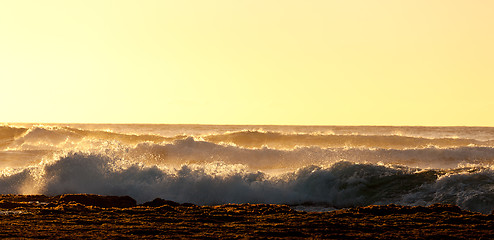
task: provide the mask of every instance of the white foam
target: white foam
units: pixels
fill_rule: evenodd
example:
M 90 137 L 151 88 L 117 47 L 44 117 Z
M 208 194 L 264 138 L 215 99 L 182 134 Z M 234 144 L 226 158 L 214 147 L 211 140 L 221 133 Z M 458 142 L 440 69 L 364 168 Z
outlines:
M 132 132 L 141 132 L 143 135 L 122 134 L 109 126 L 110 133 L 94 129 L 82 129 L 58 126 L 31 126 L 21 129 L 6 126 L 1 129 L 2 135 L 0 160 L 4 169 L 0 173 L 0 193 L 39 194 L 89 193 L 111 195 L 128 195 L 141 202 L 159 197 L 175 201 L 202 204 L 241 203 L 281 203 L 325 209 L 391 203 L 414 205 L 427 205 L 437 202 L 457 204 L 463 208 L 488 213 L 494 208 L 493 179 L 494 148 L 492 143 L 463 138 L 480 134 L 467 127 L 462 134 L 454 131 L 464 128 L 438 129 L 433 128 L 421 129 L 412 128 L 332 127 L 320 128 L 272 127 L 266 126 L 266 130 L 243 131 L 241 126 L 230 127 L 217 126 L 212 130 L 205 126 L 199 126 L 193 132 L 199 133 L 196 137 L 188 136 L 166 137 L 147 134 L 145 130 L 131 131 L 132 126 L 119 126 Z M 483 139 L 491 139 L 492 129 L 481 128 Z M 252 147 L 257 144 L 248 142 L 260 138 L 266 140 L 264 147 Z M 236 145 L 231 137 L 245 142 Z M 443 136 L 461 136 L 454 140 Z M 354 143 L 337 142 L 346 139 Z M 395 135 L 399 129 L 403 136 Z M 162 131 L 169 132 L 164 126 Z M 184 129 L 190 126 L 179 126 Z
M 158 197 L 179 202 L 189 202 L 200 204 L 247 203 L 279 203 L 297 205 L 308 203 L 329 207 L 339 208 L 384 203 L 395 203 L 413 205 L 426 205 L 439 202 L 456 204 L 463 208 L 486 213 L 494 209 L 493 192 L 493 173 L 491 169 L 479 168 L 452 170 L 424 170 L 399 166 L 368 164 L 359 164 L 343 161 L 324 166 L 310 165 L 276 176 L 260 171 L 253 171 L 243 164 L 229 164 L 222 162 L 183 165 L 178 168 L 159 167 L 155 165 L 139 164 L 99 154 L 72 153 L 50 162 L 43 162 L 34 167 L 3 174 L 0 178 L 0 193 L 11 193 L 56 195 L 68 193 L 87 193 L 109 195 L 128 195 L 140 202 L 148 201 Z

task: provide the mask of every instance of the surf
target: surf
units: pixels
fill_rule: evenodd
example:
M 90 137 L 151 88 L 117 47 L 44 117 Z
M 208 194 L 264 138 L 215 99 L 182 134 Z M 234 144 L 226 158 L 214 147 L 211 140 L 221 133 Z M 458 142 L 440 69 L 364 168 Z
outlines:
M 176 125 L 31 125 L 5 125 L 0 127 L 0 194 L 34 194 L 57 195 L 69 193 L 86 193 L 106 195 L 128 195 L 140 202 L 149 201 L 157 197 L 174 201 L 209 205 L 231 203 L 277 203 L 308 208 L 327 209 L 336 209 L 377 204 L 426 205 L 441 203 L 455 204 L 466 210 L 488 213 L 494 209 L 493 194 L 494 185 L 493 164 L 494 159 L 493 132 L 491 128 L 336 127 L 264 126 L 230 126 Z

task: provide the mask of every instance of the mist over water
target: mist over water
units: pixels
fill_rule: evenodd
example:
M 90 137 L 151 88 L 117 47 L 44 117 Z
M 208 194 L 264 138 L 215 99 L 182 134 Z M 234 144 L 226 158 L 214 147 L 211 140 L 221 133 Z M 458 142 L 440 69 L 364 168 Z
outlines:
M 478 127 L 406 127 L 326 126 L 245 126 L 191 125 L 88 125 L 81 124 L 52 125 L 0 125 L 0 194 L 40 194 L 55 195 L 67 193 L 88 193 L 112 195 L 129 195 L 141 203 L 158 197 L 179 202 L 190 202 L 198 204 L 247 203 L 278 203 L 327 209 L 392 203 L 410 205 L 427 205 L 435 203 L 453 203 L 465 209 L 487 213 L 494 209 L 494 129 Z

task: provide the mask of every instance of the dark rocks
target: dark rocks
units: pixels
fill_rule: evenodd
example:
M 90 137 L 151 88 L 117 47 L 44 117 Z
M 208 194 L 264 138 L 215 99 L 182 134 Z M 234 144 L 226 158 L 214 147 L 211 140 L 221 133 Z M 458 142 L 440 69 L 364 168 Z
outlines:
M 71 194 L 54 197 L 38 196 L 27 197 L 11 195 L 0 195 L 0 238 L 20 239 L 31 238 L 82 239 L 124 239 L 128 238 L 151 239 L 171 238 L 176 239 L 229 239 L 250 238 L 299 239 L 303 238 L 326 239 L 480 239 L 494 239 L 494 215 L 486 215 L 479 213 L 464 211 L 453 205 L 438 204 L 429 206 L 401 206 L 395 205 L 371 206 L 325 212 L 308 212 L 296 211 L 285 205 L 267 204 L 230 204 L 211 206 L 199 206 L 191 204 L 183 204 L 161 199 L 157 199 L 135 207 L 135 201 L 128 197 L 103 196 L 84 194 Z
M 109 208 L 113 207 L 118 208 L 125 208 L 134 207 L 137 205 L 135 200 L 128 196 L 105 196 L 89 194 L 65 194 L 60 196 L 58 201 L 64 203 L 68 203 L 73 202 L 88 206 L 93 206 L 105 208 Z
M 159 198 L 157 198 L 151 201 L 147 202 L 141 204 L 141 206 L 152 207 L 170 206 L 175 207 L 180 205 L 179 203 L 168 200 L 166 200 Z
M 197 207 L 197 205 L 190 203 L 184 203 L 182 204 L 181 205 L 181 206 L 186 207 L 191 207 L 192 208 Z
M 0 203 L 0 208 L 5 209 L 14 209 L 18 207 L 22 207 L 28 205 L 25 203 L 18 202 L 14 202 L 3 200 L 1 200 Z

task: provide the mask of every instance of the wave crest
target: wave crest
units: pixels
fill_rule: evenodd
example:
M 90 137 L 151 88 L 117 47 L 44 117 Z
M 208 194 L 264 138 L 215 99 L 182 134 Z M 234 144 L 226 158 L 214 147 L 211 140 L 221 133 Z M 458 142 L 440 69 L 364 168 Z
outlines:
M 316 146 L 324 148 L 339 148 L 343 147 L 362 148 L 392 148 L 396 149 L 423 148 L 434 146 L 439 147 L 448 147 L 469 146 L 473 145 L 478 146 L 492 146 L 492 142 L 458 138 L 434 138 L 416 137 L 396 135 L 370 135 L 348 134 L 341 135 L 335 134 L 321 134 L 287 133 L 263 131 L 240 131 L 222 134 L 218 134 L 203 136 L 203 139 L 216 143 L 234 144 L 238 146 L 249 148 L 257 148 L 268 147 L 278 149 L 287 149 L 306 146 Z
M 33 167 L 2 174 L 0 178 L 0 193 L 22 193 L 56 195 L 68 193 L 88 193 L 108 195 L 128 195 L 143 203 L 157 197 L 180 202 L 190 202 L 198 204 L 245 203 L 324 204 L 338 208 L 379 204 L 395 203 L 411 205 L 426 205 L 439 202 L 456 204 L 465 209 L 487 213 L 494 208 L 494 201 L 491 200 L 494 176 L 492 168 L 476 167 L 448 170 L 424 170 L 401 166 L 353 163 L 346 161 L 341 161 L 328 165 L 310 165 L 279 175 L 274 175 L 261 171 L 253 171 L 240 164 L 235 165 L 219 162 L 204 164 L 185 164 L 177 168 L 160 167 L 135 163 L 98 154 L 71 153 L 55 160 L 41 163 Z

